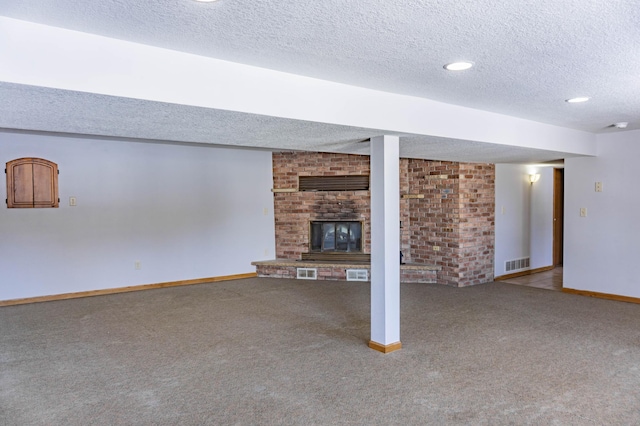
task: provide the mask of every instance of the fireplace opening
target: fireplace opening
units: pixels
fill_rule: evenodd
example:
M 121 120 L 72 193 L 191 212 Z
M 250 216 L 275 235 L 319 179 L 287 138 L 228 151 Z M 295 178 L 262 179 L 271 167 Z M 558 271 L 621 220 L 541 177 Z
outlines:
M 362 222 L 356 221 L 337 221 L 333 222 L 317 221 L 311 222 L 310 243 L 310 252 L 353 252 L 357 253 L 362 252 Z

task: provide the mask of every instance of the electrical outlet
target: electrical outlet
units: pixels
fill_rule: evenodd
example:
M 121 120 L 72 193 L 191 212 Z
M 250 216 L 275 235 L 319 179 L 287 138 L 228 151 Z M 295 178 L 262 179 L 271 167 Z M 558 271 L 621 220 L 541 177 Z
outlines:
M 585 207 L 581 208 L 580 209 L 580 217 L 587 217 L 587 208 Z
M 77 205 L 77 201 L 75 196 L 71 196 L 70 198 L 69 196 L 69 206 L 75 206 Z
M 135 268 L 135 270 L 140 270 L 141 268 L 141 261 L 137 260 L 136 260 L 134 264 Z

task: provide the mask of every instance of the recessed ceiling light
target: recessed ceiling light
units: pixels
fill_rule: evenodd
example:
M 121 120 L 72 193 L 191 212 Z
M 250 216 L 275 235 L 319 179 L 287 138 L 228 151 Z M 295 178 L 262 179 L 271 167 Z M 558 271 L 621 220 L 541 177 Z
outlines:
M 588 101 L 591 98 L 587 97 L 578 97 L 574 98 L 566 99 L 565 102 L 572 103 L 579 103 Z
M 459 71 L 466 70 L 472 67 L 473 63 L 471 62 L 465 61 L 462 61 L 458 62 L 451 63 L 444 65 L 444 69 L 451 71 Z

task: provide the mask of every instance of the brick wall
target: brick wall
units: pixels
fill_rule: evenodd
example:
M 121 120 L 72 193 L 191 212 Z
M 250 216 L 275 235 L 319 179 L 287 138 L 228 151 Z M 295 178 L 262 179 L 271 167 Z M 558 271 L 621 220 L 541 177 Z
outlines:
M 494 166 L 489 164 L 474 164 L 414 159 L 400 159 L 400 194 L 414 195 L 423 194 L 424 198 L 402 198 L 400 202 L 401 246 L 405 262 L 427 264 L 440 267 L 437 281 L 442 284 L 464 286 L 493 281 L 494 233 Z M 363 251 L 370 254 L 370 191 L 344 191 L 340 192 L 308 192 L 274 193 L 274 202 L 277 258 L 300 259 L 300 254 L 309 251 L 309 222 L 313 220 L 328 220 L 335 219 L 363 221 Z M 298 176 L 318 176 L 360 174 L 369 174 L 369 157 L 356 155 L 296 152 L 292 153 L 273 153 L 274 189 L 297 189 Z
M 301 253 L 309 252 L 309 222 L 315 220 L 346 220 L 363 221 L 363 251 L 370 254 L 370 191 L 333 191 L 331 192 L 310 192 L 274 193 L 274 205 L 276 244 L 276 257 L 286 259 L 300 259 Z M 273 153 L 273 171 L 274 189 L 298 189 L 298 176 L 369 175 L 369 156 L 324 153 L 288 152 L 288 153 Z
M 459 271 L 458 286 L 465 286 L 489 282 L 493 280 L 494 274 L 494 255 L 495 199 L 495 166 L 491 164 L 476 164 L 460 163 L 459 187 L 460 195 Z
M 442 267 L 439 278 L 442 284 L 457 285 L 459 276 L 458 266 L 459 226 L 459 208 L 458 204 L 459 186 L 459 163 L 410 159 L 408 173 L 410 192 L 425 195 L 425 199 L 409 199 L 409 223 L 411 247 L 410 251 L 411 261 L 418 263 L 428 263 Z
M 400 200 L 400 226 L 401 224 L 400 234 L 401 238 L 400 249 L 403 255 L 404 262 L 408 263 L 412 263 L 411 242 L 410 211 L 411 199 L 402 198 L 402 195 L 410 194 L 409 164 L 410 160 L 402 158 L 400 160 L 400 174 L 399 178 L 401 199 Z
M 410 258 L 412 262 L 433 264 L 442 268 L 438 280 L 443 284 L 462 286 L 484 283 L 493 280 L 494 230 L 495 167 L 491 164 L 476 164 L 410 159 L 408 169 L 409 188 L 411 192 L 425 194 L 425 199 L 409 199 Z

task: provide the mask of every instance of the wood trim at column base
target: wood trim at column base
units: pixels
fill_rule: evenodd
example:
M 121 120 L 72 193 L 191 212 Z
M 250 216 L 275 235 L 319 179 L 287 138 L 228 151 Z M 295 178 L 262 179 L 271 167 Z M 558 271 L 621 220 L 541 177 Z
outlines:
M 52 295 L 8 300 L 0 300 L 0 307 L 42 302 L 80 298 L 129 292 L 172 287 L 179 286 L 200 284 L 239 279 L 258 277 L 256 272 L 249 273 L 196 279 L 161 283 L 105 289 Z
M 640 304 L 640 298 L 631 297 L 612 294 L 602 293 L 583 290 L 579 290 L 567 288 L 563 288 L 561 292 L 572 294 L 584 296 L 604 299 L 624 302 L 631 303 Z
M 368 345 L 369 347 L 370 348 L 375 350 L 386 354 L 387 353 L 393 352 L 401 349 L 402 345 L 400 341 L 386 345 L 381 344 L 370 340 Z

